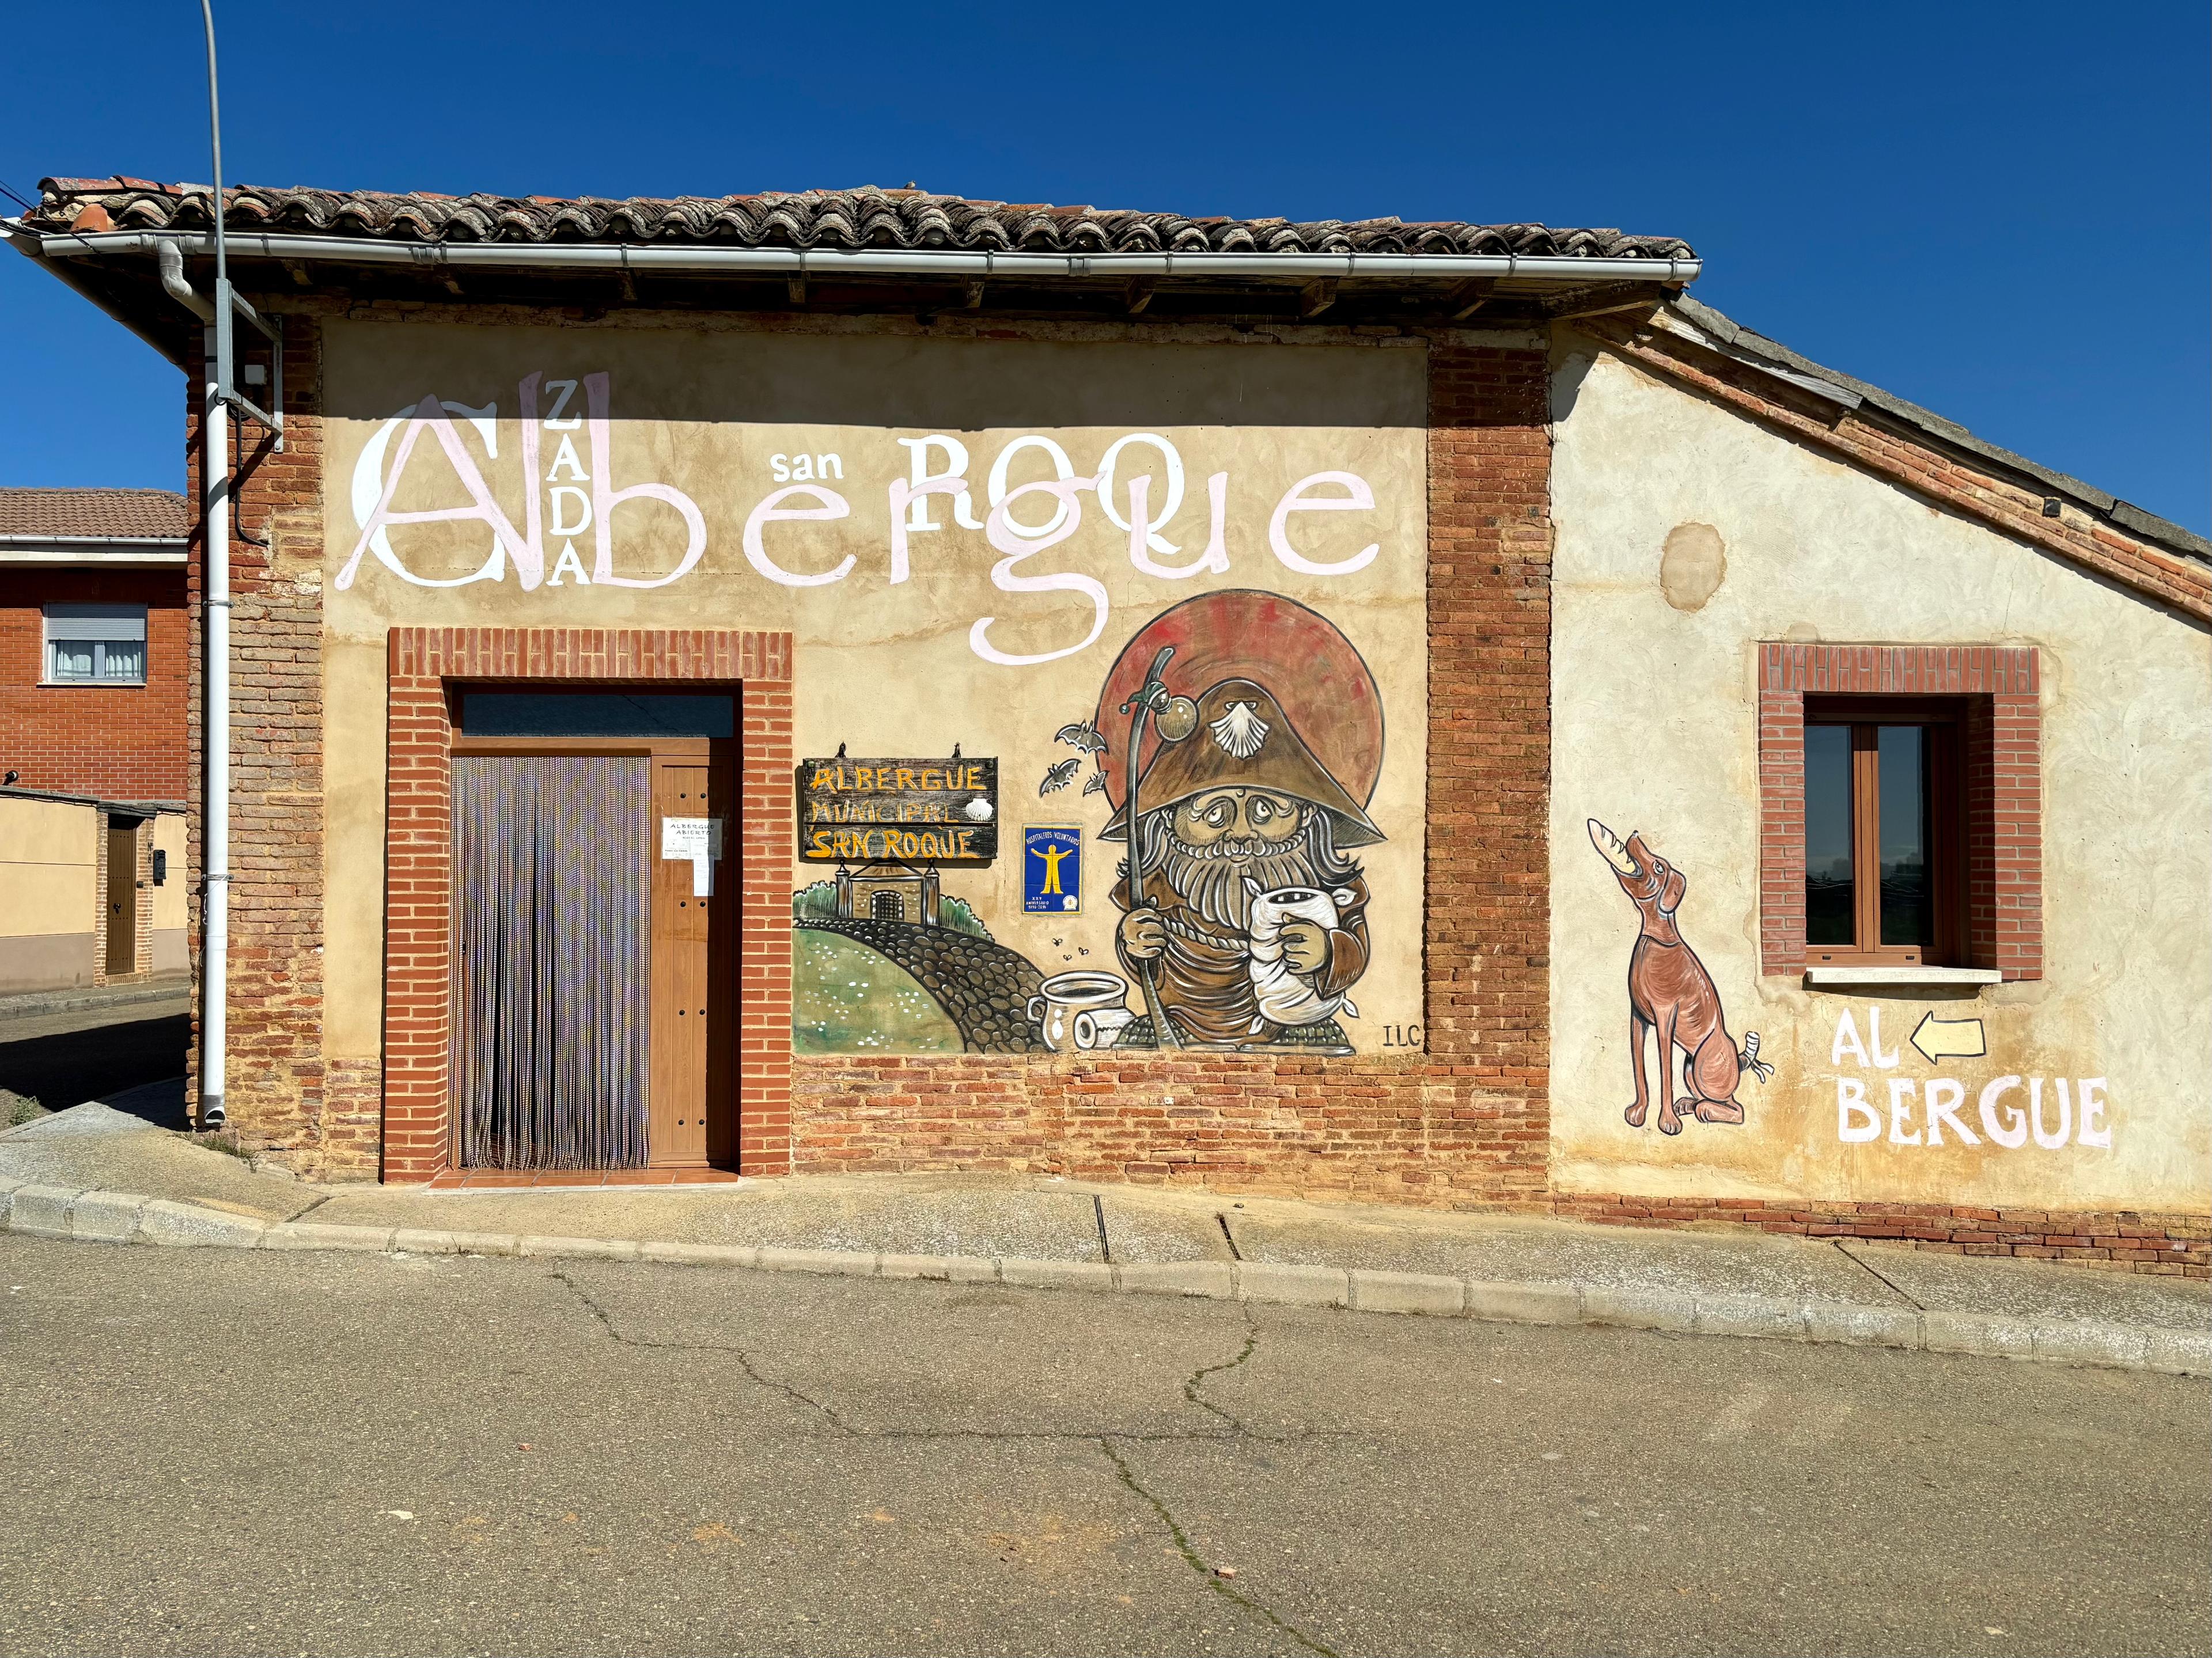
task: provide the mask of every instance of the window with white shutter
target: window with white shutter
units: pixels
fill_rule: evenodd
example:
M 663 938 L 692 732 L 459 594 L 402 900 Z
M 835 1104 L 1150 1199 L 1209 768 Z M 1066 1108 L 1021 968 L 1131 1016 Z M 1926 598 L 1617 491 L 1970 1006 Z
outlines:
M 146 677 L 147 610 L 143 604 L 76 603 L 48 604 L 44 610 L 46 683 L 64 684 L 143 684 Z

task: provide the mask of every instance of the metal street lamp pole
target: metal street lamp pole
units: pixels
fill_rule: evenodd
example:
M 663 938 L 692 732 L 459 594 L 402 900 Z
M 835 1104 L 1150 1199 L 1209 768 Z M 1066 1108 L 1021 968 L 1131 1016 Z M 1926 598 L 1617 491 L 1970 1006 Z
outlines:
M 228 279 L 216 37 L 210 0 L 201 0 L 206 42 L 213 173 L 212 214 L 216 268 L 214 318 L 204 337 L 204 619 L 206 768 L 203 811 L 204 878 L 200 1092 L 200 1126 L 212 1129 L 225 1122 L 228 893 L 230 542 L 232 499 L 230 408 L 234 304 Z

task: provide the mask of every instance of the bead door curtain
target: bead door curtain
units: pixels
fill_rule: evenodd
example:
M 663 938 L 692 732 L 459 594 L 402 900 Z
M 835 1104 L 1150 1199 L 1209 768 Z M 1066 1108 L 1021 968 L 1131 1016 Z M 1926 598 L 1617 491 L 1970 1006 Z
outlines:
M 552 1169 L 639 1168 L 648 1163 L 649 887 L 646 849 L 650 808 L 650 762 L 644 756 L 455 755 L 453 763 L 455 1017 L 452 1066 L 464 1167 Z

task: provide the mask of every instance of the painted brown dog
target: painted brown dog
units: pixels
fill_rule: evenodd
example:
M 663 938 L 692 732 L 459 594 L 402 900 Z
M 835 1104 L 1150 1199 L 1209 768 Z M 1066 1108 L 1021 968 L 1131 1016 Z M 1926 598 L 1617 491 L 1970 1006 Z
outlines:
M 1691 1110 L 1701 1122 L 1739 1124 L 1745 1112 L 1734 1097 L 1744 1071 L 1749 1070 L 1763 1085 L 1772 1069 L 1758 1060 L 1759 1034 L 1748 1031 L 1740 1052 L 1726 1029 L 1723 1007 L 1713 981 L 1678 931 L 1674 915 L 1686 891 L 1686 878 L 1647 847 L 1637 832 L 1624 844 L 1595 818 L 1588 826 L 1593 844 L 1611 866 L 1620 884 L 1636 906 L 1642 923 L 1628 971 L 1635 1100 L 1624 1114 L 1631 1127 L 1644 1127 L 1650 1102 L 1644 1065 L 1645 1035 L 1655 1029 L 1658 1033 L 1660 1106 L 1657 1126 L 1665 1135 L 1680 1134 L 1681 1113 Z M 1675 1048 L 1684 1051 L 1686 1096 L 1671 1099 Z

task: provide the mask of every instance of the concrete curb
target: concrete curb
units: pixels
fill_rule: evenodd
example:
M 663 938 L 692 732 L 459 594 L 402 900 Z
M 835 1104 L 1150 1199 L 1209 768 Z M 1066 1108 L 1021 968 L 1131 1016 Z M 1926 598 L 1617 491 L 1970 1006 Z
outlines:
M 193 993 L 189 975 L 181 972 L 158 982 L 108 988 L 83 987 L 61 991 L 18 993 L 0 998 L 0 1023 L 42 1018 L 87 1010 L 134 1006 L 155 1001 L 190 1000 Z
M 262 1221 L 206 1207 L 130 1193 L 0 1181 L 0 1230 L 51 1239 L 118 1244 L 649 1262 L 690 1266 L 1183 1297 L 1502 1323 L 1607 1326 L 1682 1333 L 1874 1347 L 2212 1376 L 2212 1331 L 2001 1316 L 1960 1312 L 1552 1282 L 1493 1282 L 1391 1272 L 1228 1261 L 1121 1264 L 668 1242 Z

